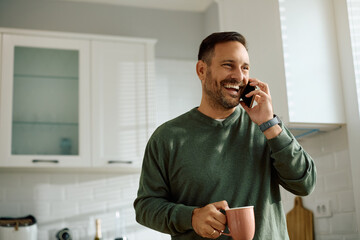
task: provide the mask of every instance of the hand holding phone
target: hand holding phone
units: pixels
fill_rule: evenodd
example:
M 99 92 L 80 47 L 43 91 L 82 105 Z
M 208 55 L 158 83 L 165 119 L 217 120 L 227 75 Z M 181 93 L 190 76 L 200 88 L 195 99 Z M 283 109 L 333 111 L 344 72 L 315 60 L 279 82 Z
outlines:
M 255 96 L 256 95 L 254 95 L 250 97 L 248 97 L 244 96 L 250 92 L 254 91 L 257 88 L 254 86 L 250 86 L 249 83 L 251 82 L 248 82 L 248 83 L 243 90 L 240 97 L 240 101 L 243 101 L 247 107 L 252 108 Z

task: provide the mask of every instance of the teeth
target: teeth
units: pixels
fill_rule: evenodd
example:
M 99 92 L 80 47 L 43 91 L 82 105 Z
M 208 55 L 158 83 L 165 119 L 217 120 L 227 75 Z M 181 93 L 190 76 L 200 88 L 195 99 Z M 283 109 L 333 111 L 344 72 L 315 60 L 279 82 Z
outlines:
M 223 86 L 226 88 L 232 88 L 238 90 L 240 89 L 240 87 L 236 85 L 232 85 L 228 84 Z

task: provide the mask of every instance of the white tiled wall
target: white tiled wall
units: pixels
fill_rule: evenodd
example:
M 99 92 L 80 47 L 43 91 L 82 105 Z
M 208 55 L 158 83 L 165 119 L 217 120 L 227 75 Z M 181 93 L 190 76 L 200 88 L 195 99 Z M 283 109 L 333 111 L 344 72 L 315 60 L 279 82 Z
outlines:
M 93 239 L 95 232 L 95 219 L 99 217 L 102 221 L 102 231 L 105 239 L 114 239 L 116 227 L 116 214 L 117 210 L 124 221 L 126 234 L 130 240 L 159 239 L 169 239 L 169 237 L 141 226 L 135 222 L 135 215 L 132 204 L 135 198 L 138 185 L 139 174 L 129 174 L 69 173 L 43 173 L 17 172 L 7 173 L 1 170 L 0 177 L 0 216 L 5 216 L 18 217 L 32 214 L 38 221 L 38 230 L 39 240 L 55 239 L 56 232 L 63 228 L 68 227 L 72 232 L 74 239 Z
M 299 140 L 302 145 L 309 154 L 314 158 L 317 169 L 317 184 L 314 192 L 310 195 L 302 198 L 304 207 L 314 212 L 315 235 L 317 240 L 350 240 L 360 239 L 357 227 L 351 172 L 350 159 L 349 159 L 347 138 L 346 127 L 339 128 L 341 129 L 326 133 L 321 133 Z M 316 204 L 325 201 L 330 201 L 331 217 L 317 217 Z M 290 211 L 294 205 L 294 195 L 282 189 L 282 198 L 285 212 Z

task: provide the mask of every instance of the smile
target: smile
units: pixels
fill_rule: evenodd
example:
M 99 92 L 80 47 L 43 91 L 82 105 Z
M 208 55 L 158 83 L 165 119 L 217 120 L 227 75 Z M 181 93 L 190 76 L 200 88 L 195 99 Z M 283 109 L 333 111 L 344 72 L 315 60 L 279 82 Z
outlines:
M 240 86 L 237 85 L 227 84 L 223 86 L 225 87 L 225 88 L 230 90 L 234 90 L 238 92 L 240 90 Z

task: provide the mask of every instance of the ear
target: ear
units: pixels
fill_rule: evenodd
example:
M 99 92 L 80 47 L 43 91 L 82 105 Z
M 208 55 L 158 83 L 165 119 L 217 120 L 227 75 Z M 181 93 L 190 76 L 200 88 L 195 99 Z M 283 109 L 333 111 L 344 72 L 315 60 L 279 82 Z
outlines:
M 207 64 L 204 61 L 200 60 L 199 60 L 196 65 L 196 71 L 198 76 L 201 81 L 203 81 L 206 77 L 207 68 Z

